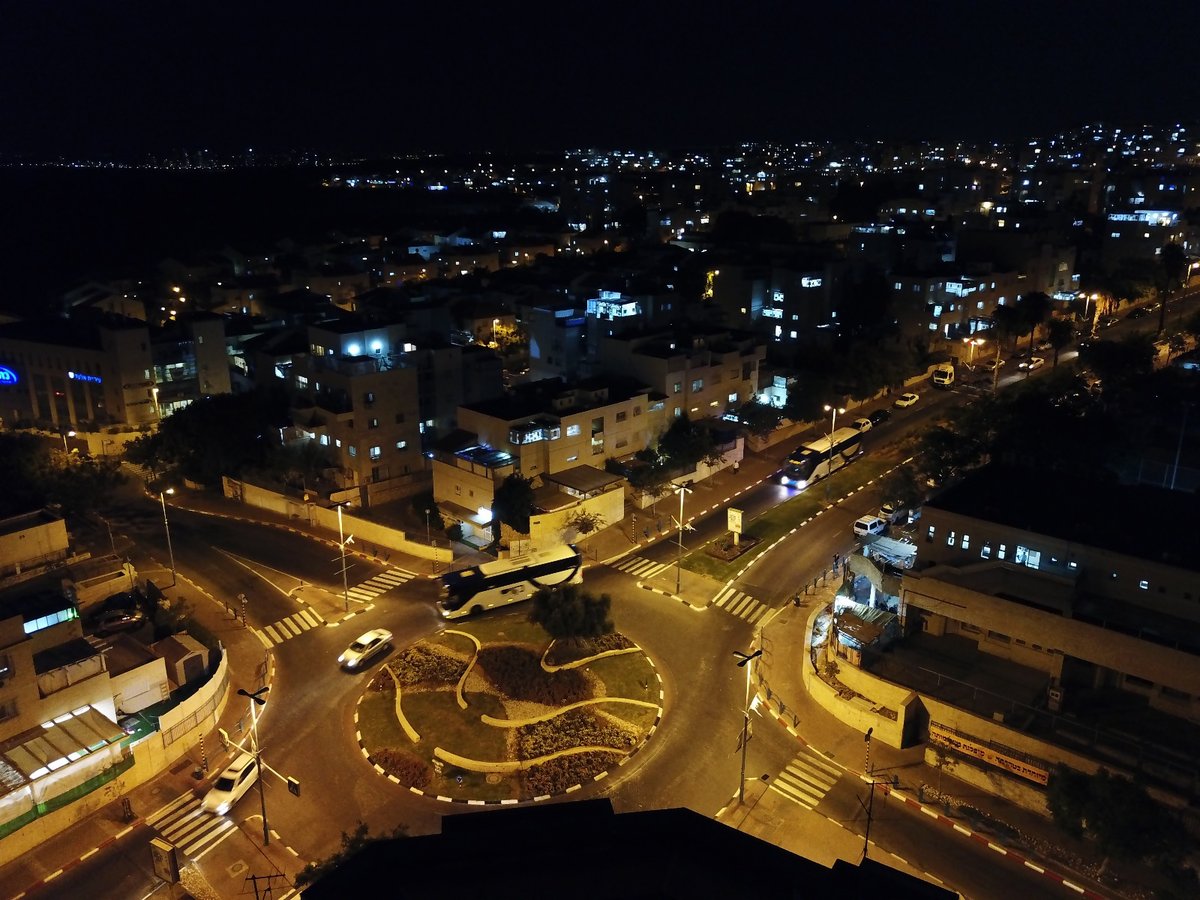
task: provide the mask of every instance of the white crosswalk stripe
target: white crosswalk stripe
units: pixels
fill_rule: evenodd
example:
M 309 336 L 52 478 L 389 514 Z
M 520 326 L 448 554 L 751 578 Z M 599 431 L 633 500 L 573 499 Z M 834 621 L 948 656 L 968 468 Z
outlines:
M 713 604 L 727 612 L 752 624 L 758 621 L 767 611 L 768 607 L 747 594 L 732 587 L 726 587 L 713 599 Z
M 323 624 L 324 620 L 319 613 L 311 609 L 302 609 L 296 613 L 263 627 L 259 632 L 270 646 L 274 646 Z
M 668 567 L 670 563 L 661 563 L 636 556 L 632 556 L 614 565 L 616 569 L 641 578 L 652 578 Z
M 839 779 L 842 773 L 838 768 L 814 753 L 804 751 L 795 757 L 770 785 L 770 789 L 793 802 L 813 810 Z
M 227 816 L 217 816 L 202 809 L 200 799 L 188 794 L 180 797 L 148 818 L 146 822 L 165 839 L 180 849 L 184 856 L 192 857 L 219 839 L 229 830 L 235 827 L 234 821 Z

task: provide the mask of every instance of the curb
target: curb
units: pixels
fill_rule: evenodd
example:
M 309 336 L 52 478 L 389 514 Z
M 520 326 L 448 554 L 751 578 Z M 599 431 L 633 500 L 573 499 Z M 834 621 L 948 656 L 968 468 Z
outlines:
M 707 608 L 704 606 L 696 606 L 687 600 L 671 592 L 650 586 L 640 581 L 634 582 L 638 588 L 664 596 L 678 601 L 694 611 L 702 611 Z

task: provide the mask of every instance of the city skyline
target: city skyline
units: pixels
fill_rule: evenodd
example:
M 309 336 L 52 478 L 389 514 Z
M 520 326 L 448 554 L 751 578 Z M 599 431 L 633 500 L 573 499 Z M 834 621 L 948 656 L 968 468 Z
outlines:
M 1 64 L 11 89 L 0 118 L 4 152 L 29 155 L 86 154 L 125 156 L 180 147 L 269 152 L 295 147 L 358 153 L 557 150 L 575 146 L 708 146 L 734 142 L 836 138 L 1005 140 L 1068 129 L 1090 121 L 1158 125 L 1186 116 L 1197 100 L 1196 62 L 1183 45 L 1200 12 L 1157 2 L 1140 4 L 1134 17 L 1128 4 L 930 4 L 917 11 L 868 1 L 814 10 L 778 5 L 658 4 L 632 18 L 535 3 L 513 10 L 392 8 L 356 3 L 307 19 L 282 6 L 175 8 L 127 4 L 118 18 L 106 7 L 72 9 L 70 18 L 30 4 L 12 12 Z

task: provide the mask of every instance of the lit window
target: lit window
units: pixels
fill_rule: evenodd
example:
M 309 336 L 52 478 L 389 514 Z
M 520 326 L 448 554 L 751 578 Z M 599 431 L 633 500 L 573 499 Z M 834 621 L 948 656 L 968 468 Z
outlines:
M 579 436 L 581 431 L 581 426 L 578 424 L 572 424 L 567 427 L 567 437 Z
M 297 386 L 302 389 L 307 388 L 309 380 L 306 376 L 301 375 L 297 375 Z
M 679 382 L 674 383 L 673 393 L 677 394 L 681 392 L 682 388 L 682 384 L 683 383 Z
M 407 448 L 407 440 L 396 441 L 396 449 L 403 450 Z
M 1006 544 L 1000 544 L 998 549 L 997 558 L 1003 560 L 1006 556 Z
M 985 543 L 981 549 L 980 556 L 985 559 L 990 558 L 991 552 L 991 547 L 989 543 Z
M 682 414 L 682 408 L 677 406 L 673 410 L 674 417 L 679 418 Z
M 698 392 L 702 390 L 704 385 L 703 379 L 696 379 L 691 382 L 691 392 Z
M 379 428 L 379 421 L 376 417 L 369 420 L 369 425 L 367 426 L 371 429 Z
M 935 533 L 935 526 L 930 525 L 928 529 L 927 536 L 927 540 L 932 541 L 934 537 Z
M 1140 589 L 1145 590 L 1149 590 L 1149 581 L 1144 579 L 1140 580 L 1138 585 Z
M 342 440 L 340 439 L 335 439 L 335 445 L 338 449 L 342 447 Z
M 963 534 L 961 542 L 961 549 L 965 550 L 969 549 L 970 538 L 968 534 Z
M 381 446 L 374 446 L 370 448 L 369 453 L 370 459 L 377 460 L 381 458 Z
M 738 404 L 738 394 L 735 392 L 729 394 L 727 398 L 727 403 L 732 404 Z
M 357 447 L 352 445 L 348 449 L 349 455 L 352 457 L 356 457 L 357 453 Z
M 321 446 L 328 446 L 330 442 L 329 436 L 323 433 L 320 437 L 319 442 Z
M 948 532 L 947 542 L 947 546 L 954 546 L 956 541 L 956 532 L 952 530 Z

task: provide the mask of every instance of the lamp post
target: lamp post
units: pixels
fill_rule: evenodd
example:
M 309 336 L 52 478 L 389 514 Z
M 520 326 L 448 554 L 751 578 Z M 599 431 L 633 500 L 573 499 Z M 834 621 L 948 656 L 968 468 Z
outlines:
M 675 492 L 679 494 L 680 500 L 680 505 L 679 518 L 677 523 L 678 527 L 678 545 L 677 562 L 676 595 L 678 595 L 681 585 L 681 566 L 683 551 L 683 532 L 685 527 L 684 522 L 684 499 L 687 493 L 692 492 L 688 486 L 691 482 L 689 482 L 679 485 Z
M 424 509 L 425 517 L 427 544 L 432 545 L 430 529 L 430 515 L 431 511 L 428 507 Z M 436 574 L 438 569 L 436 547 L 434 547 L 434 555 L 432 563 L 434 573 Z
M 494 318 L 492 322 L 492 343 L 494 347 L 498 348 L 497 333 L 497 327 L 499 322 L 499 318 Z
M 836 418 L 838 414 L 847 412 L 844 408 L 839 408 L 828 405 L 824 406 L 825 412 L 832 412 L 831 424 L 829 434 L 829 445 L 826 482 L 825 490 L 826 500 L 828 500 L 830 488 L 828 478 L 832 473 L 833 439 L 832 441 L 833 433 L 836 429 Z
M 346 560 L 346 545 L 353 541 L 353 535 L 349 536 L 348 538 L 344 536 L 343 526 L 342 509 L 346 501 L 337 504 L 338 521 L 339 529 L 339 543 L 341 559 L 341 570 L 343 585 L 343 591 L 345 611 L 349 613 L 348 586 Z
M 741 765 L 739 787 L 739 803 L 744 803 L 744 792 L 747 748 L 749 727 L 750 701 L 750 688 L 752 667 L 752 661 L 762 655 L 763 649 L 759 649 L 749 654 L 734 650 L 734 654 L 738 659 L 737 666 L 746 669 L 745 700 L 743 710 L 743 726 L 741 740 Z
M 254 754 L 263 823 L 264 846 L 269 844 L 270 839 L 265 801 L 264 777 L 261 759 L 261 750 L 258 738 L 257 729 L 258 714 L 257 707 L 265 704 L 265 699 L 261 696 L 270 690 L 269 686 L 265 686 L 252 693 L 240 688 L 237 693 L 250 699 L 250 708 L 252 715 L 252 746 Z
M 77 432 L 73 430 L 67 431 L 62 433 L 64 453 L 69 453 L 69 449 L 67 441 L 68 437 L 72 437 L 76 436 Z
M 170 565 L 172 576 L 171 587 L 175 586 L 176 582 L 176 570 L 169 528 L 169 524 L 167 514 L 167 508 L 165 502 L 165 495 L 170 494 L 174 494 L 174 488 L 168 488 L 164 491 L 160 491 L 160 503 L 162 507 L 164 526 L 169 555 Z

